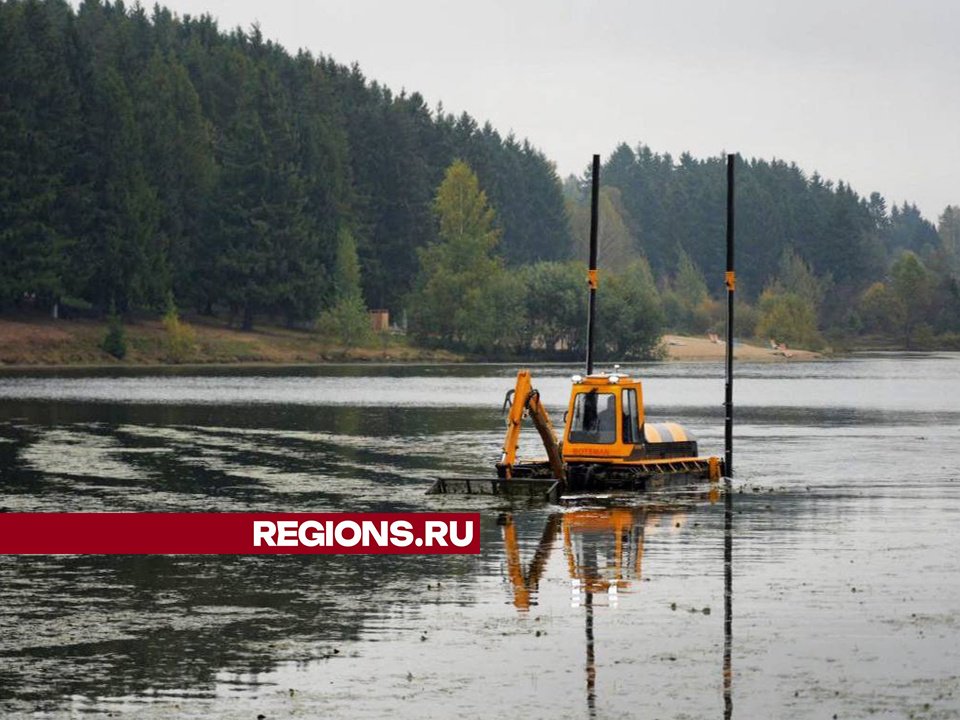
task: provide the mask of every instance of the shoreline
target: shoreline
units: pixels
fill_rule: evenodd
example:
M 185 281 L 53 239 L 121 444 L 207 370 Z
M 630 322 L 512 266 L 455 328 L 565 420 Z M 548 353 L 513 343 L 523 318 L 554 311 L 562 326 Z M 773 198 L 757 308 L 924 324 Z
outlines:
M 367 347 L 345 347 L 309 331 L 266 325 L 245 332 L 220 319 L 188 317 L 182 321 L 192 336 L 188 344 L 176 357 L 172 351 L 168 334 L 160 319 L 127 321 L 123 326 L 127 350 L 124 359 L 116 359 L 100 347 L 107 330 L 106 320 L 31 318 L 7 318 L 0 318 L 0 369 L 60 368 L 117 369 L 144 367 L 214 367 L 317 365 L 336 363 L 405 362 L 458 362 L 463 358 L 451 352 L 417 347 L 407 344 L 404 338 L 385 334 L 377 337 Z
M 405 337 L 381 335 L 368 347 L 348 347 L 337 345 L 313 332 L 266 325 L 247 332 L 231 327 L 224 321 L 206 318 L 187 318 L 194 340 L 187 353 L 178 360 L 171 357 L 165 328 L 159 320 L 130 321 L 124 325 L 129 354 L 122 360 L 117 360 L 101 349 L 100 344 L 106 331 L 106 321 L 82 319 L 61 320 L 29 318 L 0 318 L 0 372 L 58 371 L 67 370 L 89 371 L 155 368 L 185 370 L 302 367 L 344 364 L 350 365 L 459 364 L 544 362 L 536 359 L 492 360 L 460 355 L 444 350 L 427 349 L 407 344 Z M 725 356 L 725 342 L 713 342 L 706 337 L 665 334 L 662 339 L 663 358 L 646 362 L 722 362 Z M 823 354 L 800 349 L 789 349 L 787 353 L 747 342 L 736 342 L 734 355 L 735 361 L 748 363 L 805 362 L 823 359 Z

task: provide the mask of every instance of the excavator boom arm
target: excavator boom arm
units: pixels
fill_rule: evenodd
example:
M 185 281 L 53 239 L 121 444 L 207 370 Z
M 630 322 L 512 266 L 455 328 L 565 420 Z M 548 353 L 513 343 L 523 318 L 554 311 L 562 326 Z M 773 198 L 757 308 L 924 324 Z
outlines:
M 525 415 L 529 415 L 540 436 L 546 450 L 551 470 L 557 480 L 565 480 L 565 472 L 558 441 L 547 411 L 541 402 L 539 392 L 532 387 L 530 371 L 526 370 L 519 370 L 509 409 L 507 421 L 507 430 L 500 463 L 506 468 L 507 477 L 511 477 L 511 469 L 515 464 L 522 422 Z

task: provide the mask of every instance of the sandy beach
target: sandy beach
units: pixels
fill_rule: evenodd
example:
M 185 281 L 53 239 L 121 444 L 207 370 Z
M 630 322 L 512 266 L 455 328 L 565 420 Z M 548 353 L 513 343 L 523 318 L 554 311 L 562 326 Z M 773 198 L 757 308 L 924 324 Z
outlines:
M 672 335 L 664 335 L 662 341 L 666 359 L 673 361 L 693 361 L 722 360 L 725 355 L 725 343 L 722 339 L 717 344 L 705 337 L 699 337 Z M 766 346 L 737 342 L 734 346 L 734 358 L 739 361 L 758 362 L 790 362 L 816 360 L 822 357 L 821 353 L 797 349 L 789 349 L 785 352 Z

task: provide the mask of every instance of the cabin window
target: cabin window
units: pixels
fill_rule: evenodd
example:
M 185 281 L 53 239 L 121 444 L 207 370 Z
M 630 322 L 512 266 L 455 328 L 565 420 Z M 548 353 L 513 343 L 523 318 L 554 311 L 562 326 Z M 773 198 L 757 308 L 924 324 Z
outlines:
M 636 391 L 632 389 L 622 391 L 622 406 L 623 416 L 622 420 L 623 434 L 623 442 L 627 444 L 636 444 L 640 442 L 639 427 L 639 423 Z
M 614 393 L 600 393 L 595 390 L 578 394 L 575 399 L 568 440 L 573 443 L 591 443 L 608 444 L 616 441 L 616 399 Z

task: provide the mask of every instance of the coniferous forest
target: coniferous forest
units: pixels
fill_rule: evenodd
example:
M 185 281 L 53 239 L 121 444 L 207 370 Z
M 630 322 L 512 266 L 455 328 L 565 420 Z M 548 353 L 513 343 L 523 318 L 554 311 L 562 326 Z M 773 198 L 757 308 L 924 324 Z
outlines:
M 587 177 L 560 179 L 551 161 L 532 145 L 471 118 L 428 106 L 418 92 L 392 91 L 328 57 L 290 52 L 262 37 L 258 29 L 223 31 L 210 16 L 176 17 L 164 9 L 84 0 L 75 8 L 62 0 L 1 0 L 0 5 L 0 311 L 123 318 L 180 311 L 224 318 L 244 329 L 268 321 L 361 342 L 367 334 L 366 308 L 385 308 L 420 343 L 487 355 L 580 353 L 585 305 L 583 266 L 588 218 Z M 950 206 L 933 224 L 912 205 L 889 206 L 877 192 L 867 196 L 786 162 L 743 158 L 738 178 L 739 333 L 816 347 L 837 338 L 878 337 L 905 346 L 955 345 L 960 331 L 960 208 Z M 622 144 L 605 160 L 601 198 L 602 343 L 609 353 L 627 357 L 651 355 L 664 329 L 705 333 L 721 327 L 725 180 L 722 154 L 706 159 L 658 154 L 645 146 Z

